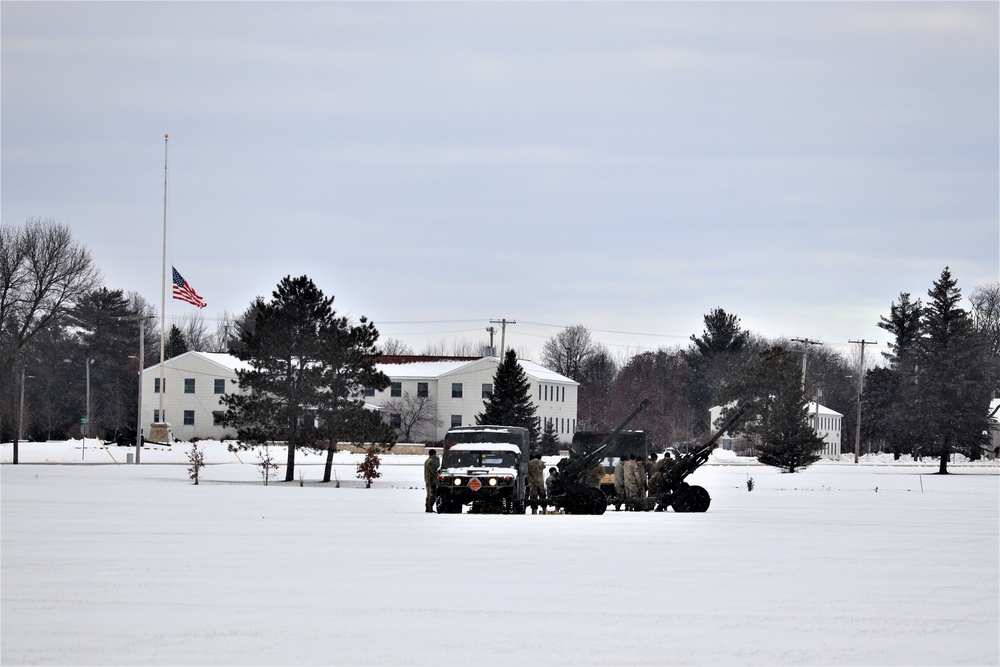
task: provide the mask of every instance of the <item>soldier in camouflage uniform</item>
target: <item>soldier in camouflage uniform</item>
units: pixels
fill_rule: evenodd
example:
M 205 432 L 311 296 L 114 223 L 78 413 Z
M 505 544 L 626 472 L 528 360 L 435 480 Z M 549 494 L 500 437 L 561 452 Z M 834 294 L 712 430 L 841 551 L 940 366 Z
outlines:
M 528 498 L 529 502 L 533 499 L 537 501 L 539 499 L 546 500 L 546 491 L 544 481 L 544 477 L 545 465 L 540 454 L 532 454 L 529 462 L 528 485 Z M 537 514 L 538 502 L 532 502 L 531 505 L 532 514 Z M 546 507 L 543 503 L 542 509 L 543 515 L 546 511 Z
M 433 508 L 436 498 L 436 487 L 438 472 L 440 468 L 440 461 L 436 454 L 436 450 L 432 449 L 428 452 L 429 456 L 424 465 L 424 478 L 426 490 L 425 512 L 433 512 Z

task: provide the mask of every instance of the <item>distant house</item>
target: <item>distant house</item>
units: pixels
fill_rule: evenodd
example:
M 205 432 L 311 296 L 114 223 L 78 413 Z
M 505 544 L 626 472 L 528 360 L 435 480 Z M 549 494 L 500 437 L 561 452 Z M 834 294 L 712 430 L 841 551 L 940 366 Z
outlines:
M 812 427 L 825 443 L 824 448 L 819 452 L 822 456 L 839 457 L 841 453 L 841 427 L 843 418 L 842 414 L 815 402 L 808 402 L 808 410 Z M 719 446 L 723 449 L 728 450 L 732 449 L 733 441 L 738 434 L 725 433 L 719 440 Z M 715 406 L 710 409 L 710 421 L 713 429 L 718 427 L 723 406 Z
M 431 432 L 412 434 L 411 439 L 430 440 L 441 440 L 448 429 L 454 426 L 475 425 L 476 415 L 483 412 L 485 405 L 484 400 L 493 392 L 493 380 L 500 362 L 498 357 L 438 357 L 398 355 L 382 357 L 379 367 L 391 380 L 391 386 L 383 391 L 367 390 L 366 401 L 382 407 L 384 418 L 392 425 L 400 415 L 393 415 L 384 405 L 407 394 L 413 397 L 426 397 L 434 400 L 440 425 Z M 533 362 L 520 358 L 519 362 L 530 384 L 530 390 L 542 428 L 547 422 L 551 423 L 561 442 L 570 443 L 576 430 L 579 383 Z
M 161 393 L 159 363 L 143 371 L 142 424 L 163 421 L 170 423 L 175 438 L 184 441 L 192 439 L 219 439 L 226 435 L 235 436 L 235 429 L 221 426 L 221 415 L 225 409 L 220 400 L 223 395 L 240 391 L 236 379 L 236 370 L 249 366 L 230 354 L 188 352 L 164 362 L 163 413 L 159 412 Z M 494 357 L 383 356 L 378 368 L 390 378 L 391 385 L 383 391 L 364 390 L 364 399 L 367 404 L 381 411 L 386 422 L 392 424 L 398 417 L 384 407 L 386 403 L 407 393 L 414 397 L 433 398 L 440 424 L 431 431 L 419 434 L 419 440 L 441 440 L 448 429 L 458 425 L 474 425 L 476 416 L 484 410 L 484 400 L 493 390 L 492 383 L 500 360 Z M 546 422 L 551 422 L 560 440 L 569 444 L 576 429 L 578 393 L 578 383 L 531 361 L 518 360 L 530 383 L 530 391 L 543 427 Z M 410 439 L 418 439 L 415 432 Z
M 224 428 L 221 424 L 221 415 L 225 410 L 220 398 L 226 394 L 240 391 L 236 381 L 236 370 L 248 365 L 229 354 L 190 351 L 165 361 L 163 368 L 163 382 L 161 387 L 160 363 L 145 369 L 142 375 L 142 423 L 147 434 L 149 425 L 154 422 L 166 422 L 171 425 L 173 436 L 182 441 L 194 439 L 220 439 L 226 435 L 235 436 L 235 428 Z

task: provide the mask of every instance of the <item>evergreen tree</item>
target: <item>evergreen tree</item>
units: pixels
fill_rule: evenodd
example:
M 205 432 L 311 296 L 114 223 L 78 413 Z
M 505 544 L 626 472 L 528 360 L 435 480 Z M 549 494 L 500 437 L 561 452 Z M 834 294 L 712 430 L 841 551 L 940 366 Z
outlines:
M 546 420 L 542 434 L 538 444 L 538 452 L 544 456 L 557 456 L 560 452 L 561 446 L 552 420 Z
M 911 302 L 910 294 L 903 292 L 896 303 L 891 304 L 889 317 L 880 317 L 879 327 L 892 334 L 893 339 L 888 345 L 889 351 L 883 354 L 889 362 L 889 369 L 873 369 L 866 374 L 862 411 L 865 417 L 862 423 L 862 435 L 885 443 L 897 459 L 903 453 L 918 454 L 923 436 L 931 430 L 926 413 L 919 407 L 917 391 L 917 355 L 921 334 L 923 309 L 920 299 Z
M 332 306 L 333 298 L 325 296 L 307 276 L 292 279 L 289 275 L 280 282 L 269 303 L 258 297 L 248 311 L 248 320 L 240 331 L 240 339 L 232 353 L 250 364 L 250 369 L 237 371 L 238 385 L 250 393 L 228 394 L 222 399 L 227 408 L 225 422 L 236 427 L 241 448 L 278 440 L 285 441 L 288 447 L 285 481 L 294 481 L 295 451 L 302 447 L 315 447 L 323 434 L 331 440 L 326 471 L 331 467 L 332 455 L 338 437 L 363 440 L 370 431 L 377 430 L 377 437 L 389 436 L 377 416 L 365 409 L 362 394 L 365 387 L 384 390 L 390 380 L 375 368 L 378 358 L 375 347 L 378 331 L 363 318 L 359 326 L 351 326 L 346 317 L 338 317 Z
M 167 340 L 165 347 L 165 357 L 169 359 L 176 357 L 189 351 L 187 342 L 180 328 L 176 325 L 171 325 Z
M 754 443 L 760 462 L 792 472 L 809 465 L 819 459 L 818 452 L 824 444 L 811 425 L 801 381 L 801 369 L 798 354 L 788 349 L 776 346 L 767 351 L 743 374 L 726 385 L 720 392 L 721 401 L 732 405 L 723 412 L 722 418 L 727 418 L 737 405 L 749 400 L 754 403 L 754 407 L 747 415 L 739 430 Z
M 729 379 L 739 374 L 746 361 L 745 353 L 751 341 L 750 334 L 741 328 L 739 317 L 717 307 L 704 316 L 704 332 L 701 337 L 689 336 L 693 344 L 684 355 L 692 375 L 686 385 L 687 400 L 692 409 L 695 421 L 694 428 L 698 431 L 709 429 L 708 412 L 716 399 L 718 391 Z
M 788 385 L 774 397 L 769 421 L 767 426 L 762 433 L 762 443 L 758 450 L 758 461 L 762 464 L 780 468 L 789 473 L 793 473 L 814 463 L 820 459 L 819 452 L 825 444 L 811 425 L 805 398 L 801 391 L 801 382 L 795 387 Z
M 91 401 L 91 435 L 110 439 L 121 433 L 132 433 L 137 422 L 137 409 L 138 375 L 135 361 L 129 358 L 138 354 L 139 343 L 138 316 L 132 302 L 122 291 L 101 288 L 91 292 L 79 301 L 71 314 L 72 323 L 79 328 L 80 349 L 73 357 L 78 373 L 84 377 L 88 358 L 95 361 L 90 367 Z
M 922 317 L 922 335 L 917 344 L 918 391 L 919 413 L 929 420 L 933 451 L 940 457 L 939 473 L 947 474 L 947 461 L 952 452 L 961 452 L 977 459 L 988 442 L 988 415 L 992 389 L 987 370 L 986 355 L 982 340 L 974 330 L 971 316 L 960 307 L 961 293 L 947 266 L 928 292 L 929 300 Z
M 530 396 L 530 382 L 517 360 L 516 353 L 512 350 L 508 350 L 505 359 L 498 367 L 494 377 L 493 392 L 484 402 L 484 412 L 477 415 L 476 420 L 478 425 L 501 425 L 526 427 L 529 431 L 532 444 L 536 441 L 540 428 L 539 420 L 536 416 L 536 408 Z

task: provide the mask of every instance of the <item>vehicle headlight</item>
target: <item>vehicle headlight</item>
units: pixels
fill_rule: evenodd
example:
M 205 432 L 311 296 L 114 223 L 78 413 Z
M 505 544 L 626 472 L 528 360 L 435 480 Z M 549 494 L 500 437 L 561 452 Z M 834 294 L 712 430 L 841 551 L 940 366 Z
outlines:
M 497 486 L 498 482 L 499 481 L 495 478 L 490 478 L 488 481 L 489 486 L 493 487 Z
M 462 479 L 457 477 L 453 480 L 453 484 L 456 486 L 461 486 L 462 482 Z

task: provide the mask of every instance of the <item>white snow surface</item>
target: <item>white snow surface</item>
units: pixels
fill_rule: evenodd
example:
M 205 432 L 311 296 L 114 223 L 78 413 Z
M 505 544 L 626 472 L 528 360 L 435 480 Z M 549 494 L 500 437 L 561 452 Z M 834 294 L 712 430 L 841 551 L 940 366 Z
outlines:
M 308 665 L 997 665 L 1000 660 L 1000 469 L 995 462 L 950 466 L 950 476 L 935 475 L 936 464 L 866 457 L 862 464 L 824 461 L 792 475 L 728 454 L 716 457 L 689 479 L 708 488 L 714 501 L 704 514 L 613 512 L 601 516 L 425 514 L 421 456 L 387 455 L 371 489 L 354 477 L 360 455 L 337 453 L 334 467 L 341 485 L 321 483 L 323 455 L 296 453 L 302 478 L 263 486 L 255 452 L 229 453 L 222 443 L 202 443 L 208 464 L 197 487 L 188 478 L 188 445 L 145 448 L 139 466 L 125 463 L 133 448 L 98 448 L 92 439 L 84 452 L 80 442 L 19 444 L 19 464 L 0 467 L 2 591 L 0 661 L 5 665 L 37 664 Z M 12 445 L 0 444 L 0 462 L 11 462 Z M 282 447 L 270 452 L 283 461 Z

